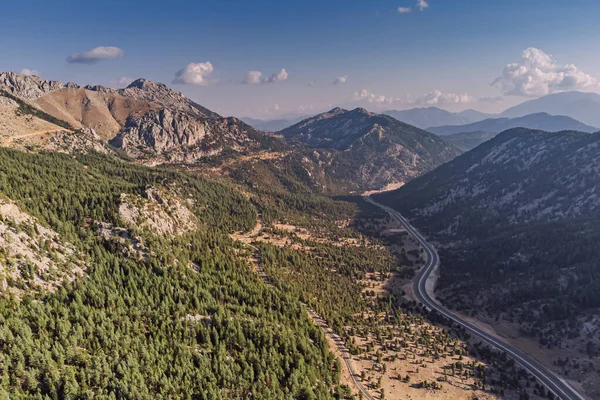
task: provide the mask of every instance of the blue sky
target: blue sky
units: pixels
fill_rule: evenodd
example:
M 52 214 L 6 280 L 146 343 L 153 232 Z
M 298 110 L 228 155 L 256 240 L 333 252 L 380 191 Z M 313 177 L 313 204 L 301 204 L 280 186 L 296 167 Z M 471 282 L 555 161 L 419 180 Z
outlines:
M 427 7 L 419 7 L 417 0 L 371 1 L 338 0 L 272 1 L 101 1 L 31 1 L 6 4 L 0 19 L 0 70 L 35 70 L 45 79 L 118 86 L 129 78 L 143 77 L 167 83 L 200 103 L 225 115 L 250 116 L 268 118 L 283 114 L 318 112 L 335 105 L 362 106 L 377 111 L 433 105 L 455 111 L 470 108 L 495 112 L 533 97 L 561 90 L 598 91 L 597 81 L 600 77 L 600 2 L 592 0 L 487 0 L 426 0 Z M 68 63 L 67 57 L 92 50 L 100 46 L 113 46 L 123 51 L 110 57 L 100 50 L 90 54 L 92 58 L 103 53 L 95 63 Z M 510 62 L 526 68 L 520 76 L 518 68 L 504 69 Z M 522 54 L 529 47 L 545 52 Z M 399 7 L 410 8 L 411 12 L 399 13 Z M 181 69 L 177 85 L 172 83 Z M 494 87 L 490 83 L 503 76 Z

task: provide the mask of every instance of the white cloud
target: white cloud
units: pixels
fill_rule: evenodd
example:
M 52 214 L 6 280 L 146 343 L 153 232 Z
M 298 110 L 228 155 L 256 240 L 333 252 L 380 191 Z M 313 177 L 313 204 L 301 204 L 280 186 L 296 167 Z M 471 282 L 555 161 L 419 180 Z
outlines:
M 523 51 L 520 62 L 506 65 L 501 76 L 495 79 L 492 85 L 500 88 L 505 95 L 514 95 L 532 97 L 537 97 L 557 92 L 590 88 L 598 85 L 598 81 L 591 76 L 581 71 L 573 64 L 561 66 L 556 63 L 552 56 L 537 48 L 531 47 Z
M 411 103 L 426 106 L 439 105 L 456 104 L 467 103 L 473 100 L 467 93 L 461 94 L 448 93 L 444 93 L 438 90 L 429 93 L 416 99 Z
M 365 89 L 361 90 L 363 91 L 353 93 L 353 101 L 364 101 L 373 104 L 377 104 L 381 105 L 386 104 L 397 104 L 407 106 L 444 106 L 454 104 L 460 104 L 472 102 L 474 99 L 466 93 L 462 94 L 446 93 L 436 90 L 427 94 L 413 99 L 409 94 L 402 98 L 374 94 Z
M 416 4 L 416 6 L 420 11 L 424 11 L 427 8 L 429 8 L 429 5 L 427 1 L 425 0 L 418 0 Z
M 133 83 L 134 79 L 130 77 L 125 77 L 125 76 L 117 79 L 113 79 L 109 81 L 109 84 L 115 86 L 123 87 L 129 85 L 132 81 Z
M 246 77 L 243 81 L 244 84 L 257 84 L 262 83 L 262 72 L 258 71 L 249 71 L 246 76 Z
M 410 7 L 398 7 L 398 13 L 403 14 L 411 13 L 412 12 L 412 8 Z
M 269 83 L 273 83 L 281 81 L 284 81 L 288 79 L 288 74 L 285 68 L 282 68 L 279 72 L 275 73 L 264 82 Z
M 207 61 L 202 63 L 191 63 L 182 69 L 177 72 L 173 81 L 174 84 L 179 84 L 202 85 L 208 84 L 207 78 L 214 70 L 212 63 Z
M 115 59 L 123 55 L 124 51 L 118 47 L 110 46 L 100 46 L 91 50 L 80 53 L 74 53 L 67 58 L 67 62 L 72 63 L 82 63 L 89 64 L 94 63 L 100 60 L 104 60 Z
M 23 68 L 20 72 L 20 74 L 28 76 L 39 76 L 41 75 L 40 72 L 34 69 Z
M 347 82 L 348 76 L 340 76 L 335 79 L 333 83 L 335 85 L 345 84 Z
M 308 84 L 308 86 L 314 86 L 318 83 L 314 80 L 311 80 Z
M 362 90 L 362 91 L 354 93 L 353 98 L 356 101 L 367 101 L 368 103 L 391 104 L 393 103 L 398 100 L 391 97 L 387 97 L 383 95 L 377 95 L 372 93 L 365 89 Z
M 246 76 L 242 82 L 244 84 L 258 84 L 273 83 L 288 80 L 288 73 L 284 67 L 280 71 L 273 74 L 269 78 L 263 77 L 262 71 L 249 71 Z

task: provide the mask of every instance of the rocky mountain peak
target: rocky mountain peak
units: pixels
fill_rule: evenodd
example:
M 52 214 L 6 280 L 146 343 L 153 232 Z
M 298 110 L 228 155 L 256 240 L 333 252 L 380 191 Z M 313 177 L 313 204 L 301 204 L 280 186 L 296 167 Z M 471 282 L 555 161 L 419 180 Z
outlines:
M 374 113 L 370 113 L 370 112 L 363 108 L 360 107 L 350 111 L 354 114 L 361 114 L 367 116 L 375 115 Z
M 84 88 L 84 89 L 101 93 L 115 93 L 118 92 L 114 89 L 110 88 L 100 85 L 86 85 Z
M 187 98 L 183 94 L 172 89 L 162 83 L 152 81 L 142 78 L 134 81 L 124 89 L 120 89 L 118 93 L 126 97 L 133 98 L 140 101 L 151 102 L 173 110 L 181 111 L 189 113 L 199 118 L 220 118 L 220 115 L 201 106 Z
M 329 114 L 335 115 L 347 112 L 348 111 L 339 107 L 336 107 L 326 113 Z
M 0 75 L 0 86 L 3 86 L 5 90 L 16 96 L 27 99 L 36 99 L 50 92 L 63 88 L 64 86 L 61 82 L 45 80 L 36 76 L 25 75 L 14 72 L 2 72 Z
M 173 91 L 162 83 L 151 81 L 144 78 L 139 78 L 134 81 L 127 86 L 127 88 L 134 88 L 152 91 L 162 90 Z

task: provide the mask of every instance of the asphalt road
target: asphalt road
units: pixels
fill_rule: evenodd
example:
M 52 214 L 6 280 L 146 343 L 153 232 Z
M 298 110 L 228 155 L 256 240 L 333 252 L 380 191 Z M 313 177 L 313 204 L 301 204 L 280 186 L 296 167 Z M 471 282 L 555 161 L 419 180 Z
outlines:
M 363 196 L 364 200 L 384 210 L 400 223 L 414 239 L 418 241 L 425 251 L 427 258 L 425 265 L 418 273 L 413 283 L 414 292 L 420 302 L 430 309 L 435 310 L 464 328 L 487 344 L 504 352 L 543 383 L 545 387 L 561 399 L 566 400 L 585 400 L 585 398 L 569 385 L 540 363 L 525 353 L 508 343 L 504 342 L 461 319 L 444 307 L 434 301 L 426 291 L 426 283 L 430 274 L 438 266 L 440 261 L 437 251 L 426 240 L 400 213 L 393 209 L 376 202 L 368 196 Z

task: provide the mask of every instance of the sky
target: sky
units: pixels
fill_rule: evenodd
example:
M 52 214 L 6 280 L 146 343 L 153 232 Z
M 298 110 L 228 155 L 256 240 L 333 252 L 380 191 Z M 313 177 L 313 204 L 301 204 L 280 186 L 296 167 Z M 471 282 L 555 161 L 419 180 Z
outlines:
M 69 1 L 28 0 L 5 5 L 0 16 L 0 71 L 14 71 L 38 75 L 45 79 L 120 87 L 139 77 L 165 83 L 203 105 L 221 114 L 269 119 L 298 114 L 313 114 L 337 106 L 366 108 L 373 111 L 435 106 L 452 111 L 475 109 L 486 112 L 498 112 L 529 99 L 565 90 L 600 91 L 600 1 L 594 0 L 360 0 L 246 1 L 230 0 L 180 1 Z

